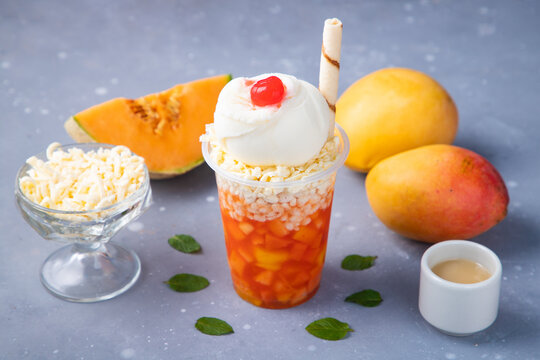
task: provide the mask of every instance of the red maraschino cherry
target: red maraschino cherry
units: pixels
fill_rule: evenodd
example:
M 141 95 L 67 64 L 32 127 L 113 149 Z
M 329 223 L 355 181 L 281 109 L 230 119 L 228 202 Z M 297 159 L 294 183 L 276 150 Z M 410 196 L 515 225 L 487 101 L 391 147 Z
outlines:
M 261 106 L 265 106 L 279 104 L 282 100 L 284 96 L 285 91 L 283 83 L 278 77 L 274 76 L 270 76 L 270 77 L 257 81 L 252 87 L 250 92 L 251 100 L 254 105 Z

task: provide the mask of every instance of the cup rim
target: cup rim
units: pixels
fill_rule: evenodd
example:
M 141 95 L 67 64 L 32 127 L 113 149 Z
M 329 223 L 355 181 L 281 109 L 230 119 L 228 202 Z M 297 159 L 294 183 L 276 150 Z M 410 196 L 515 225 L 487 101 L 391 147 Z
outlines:
M 502 265 L 498 256 L 489 248 L 481 244 L 468 240 L 447 240 L 435 244 L 429 247 L 424 253 L 421 259 L 421 270 L 423 274 L 427 276 L 432 280 L 442 285 L 458 290 L 469 290 L 489 286 L 493 283 L 499 281 L 502 273 Z M 436 251 L 440 251 L 440 248 L 455 246 L 463 248 L 476 248 L 483 252 L 493 259 L 495 266 L 495 268 L 490 277 L 482 281 L 468 284 L 452 282 L 453 281 L 446 280 L 436 275 L 428 265 L 428 258 Z
M 246 179 L 234 174 L 228 172 L 223 169 L 213 161 L 210 155 L 210 142 L 206 141 L 202 141 L 202 150 L 203 156 L 207 164 L 219 175 L 246 186 L 257 187 L 261 187 L 282 188 L 294 186 L 301 186 L 324 178 L 332 173 L 337 171 L 345 162 L 349 151 L 349 141 L 346 133 L 342 127 L 336 123 L 335 124 L 340 140 L 340 153 L 332 165 L 326 169 L 298 180 L 288 180 L 277 182 L 266 182 L 255 180 Z
M 145 163 L 143 163 L 144 175 L 144 181 L 138 189 L 127 197 L 120 201 L 105 207 L 95 209 L 78 211 L 71 211 L 48 208 L 38 204 L 32 201 L 24 194 L 20 188 L 20 180 L 23 175 L 24 177 L 31 166 L 25 162 L 18 170 L 15 180 L 15 195 L 18 197 L 31 207 L 42 212 L 63 215 L 85 215 L 98 213 L 120 207 L 125 204 L 128 204 L 141 197 L 147 192 L 150 184 L 149 172 Z M 74 143 L 62 145 L 55 149 L 59 149 L 80 148 L 84 151 L 97 150 L 101 148 L 111 149 L 117 146 L 124 146 L 104 143 Z M 46 158 L 46 150 L 32 156 L 37 157 L 41 159 Z M 125 146 L 133 155 L 137 155 L 132 150 Z

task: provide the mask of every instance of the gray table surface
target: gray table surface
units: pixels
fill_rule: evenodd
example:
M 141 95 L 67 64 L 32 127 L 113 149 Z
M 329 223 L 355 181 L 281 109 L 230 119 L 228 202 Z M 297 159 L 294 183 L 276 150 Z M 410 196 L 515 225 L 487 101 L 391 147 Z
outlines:
M 0 108 L 2 112 L 0 155 L 0 359 L 251 359 L 265 357 L 274 359 L 540 359 L 540 287 L 539 277 L 540 114 L 540 1 L 354 1 L 314 2 L 274 1 L 270 2 L 238 1 L 5 1 L 0 1 Z M 138 252 L 143 268 L 140 280 L 130 291 L 112 300 L 91 304 L 76 304 L 59 300 L 45 291 L 37 277 L 44 258 L 61 245 L 41 239 L 23 220 L 14 205 L 13 184 L 16 171 L 29 155 L 42 151 L 51 141 L 72 142 L 63 129 L 63 120 L 82 109 L 116 96 L 136 97 L 180 83 L 220 73 L 249 76 L 271 71 L 288 73 L 317 84 L 323 20 L 334 15 L 344 22 L 340 92 L 368 72 L 391 66 L 411 67 L 432 75 L 448 89 L 460 111 L 460 126 L 455 144 L 477 151 L 491 161 L 504 177 L 511 197 L 507 219 L 475 240 L 495 250 L 504 265 L 499 317 L 492 327 L 472 336 L 460 338 L 443 335 L 424 321 L 417 308 L 420 257 L 428 245 L 402 238 L 384 227 L 373 214 L 366 200 L 363 175 L 344 168 L 337 180 L 327 259 L 319 292 L 310 302 L 288 310 L 262 310 L 241 300 L 232 289 L 226 258 L 213 174 L 206 165 L 173 180 L 153 182 L 154 203 L 150 210 L 115 237 L 114 241 Z M 327 342 L 311 336 L 303 328 L 312 321 L 328 315 L 348 322 L 356 331 L 340 342 Z M 171 291 L 161 282 L 179 271 L 196 273 L 211 279 L 211 287 L 198 293 L 182 294 Z M 202 315 L 226 319 L 235 329 L 233 336 L 213 337 L 199 333 L 192 325 Z M 166 241 L 174 233 L 189 233 L 199 240 L 205 250 L 200 255 L 187 255 L 173 251 Z M 385 301 L 377 308 L 364 308 L 342 302 L 345 296 L 366 287 L 380 290 Z M 355 273 L 340 269 L 341 258 L 352 253 L 379 255 L 375 268 Z

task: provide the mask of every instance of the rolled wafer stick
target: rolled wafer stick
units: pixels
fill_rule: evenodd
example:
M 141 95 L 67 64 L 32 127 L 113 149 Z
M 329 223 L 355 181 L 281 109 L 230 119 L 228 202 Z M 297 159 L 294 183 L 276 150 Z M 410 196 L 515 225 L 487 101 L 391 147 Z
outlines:
M 323 34 L 323 39 L 322 43 L 320 67 L 319 82 L 319 90 L 325 98 L 332 112 L 332 118 L 329 133 L 329 138 L 334 135 L 335 113 L 336 110 L 335 105 L 337 100 L 338 90 L 338 84 L 340 64 L 340 57 L 342 34 L 343 25 L 341 21 L 335 18 L 325 20 Z

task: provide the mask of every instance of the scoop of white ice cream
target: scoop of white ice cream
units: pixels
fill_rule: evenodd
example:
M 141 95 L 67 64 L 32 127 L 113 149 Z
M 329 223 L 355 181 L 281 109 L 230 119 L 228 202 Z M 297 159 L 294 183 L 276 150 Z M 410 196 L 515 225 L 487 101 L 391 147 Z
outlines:
M 328 139 L 329 129 L 332 118 L 332 114 L 323 96 L 313 85 L 289 75 L 281 74 L 265 74 L 252 78 L 239 77 L 232 80 L 223 88 L 219 96 L 214 116 L 214 132 L 216 139 L 225 150 L 235 158 L 249 165 L 255 166 L 276 165 L 296 166 L 305 163 L 318 154 Z M 285 91 L 284 98 L 280 104 L 265 106 L 257 106 L 252 103 L 250 91 L 254 83 L 270 76 L 278 76 L 284 84 Z

